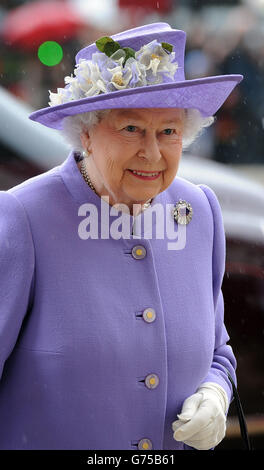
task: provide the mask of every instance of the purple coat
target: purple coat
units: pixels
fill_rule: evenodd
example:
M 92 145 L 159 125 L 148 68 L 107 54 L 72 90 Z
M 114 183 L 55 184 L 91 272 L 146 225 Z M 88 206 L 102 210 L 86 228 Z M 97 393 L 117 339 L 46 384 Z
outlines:
M 186 445 L 173 439 L 172 422 L 176 419 L 184 401 L 205 381 L 215 382 L 224 387 L 231 401 L 232 389 L 224 368 L 228 368 L 235 381 L 236 361 L 230 346 L 226 344 L 229 339 L 223 320 L 224 306 L 221 286 L 225 268 L 225 237 L 220 205 L 213 191 L 207 185 L 197 185 L 177 176 L 168 189 L 157 196 L 153 202 L 163 204 L 176 204 L 181 198 L 190 203 L 193 209 L 193 218 L 186 227 L 186 247 L 181 250 L 167 250 L 167 239 L 137 237 L 131 234 L 127 239 L 82 239 L 77 230 L 84 216 L 78 215 L 79 207 L 88 202 L 98 206 L 100 235 L 100 199 L 83 180 L 76 163 L 77 154 L 71 152 L 64 163 L 7 191 L 0 191 L 0 449 L 127 449 L 136 451 L 147 441 L 150 449 L 191 449 Z M 136 257 L 133 247 L 141 246 L 142 256 Z M 132 215 L 127 214 L 132 229 Z M 153 223 L 163 223 L 159 218 Z M 147 209 L 140 218 L 146 217 Z

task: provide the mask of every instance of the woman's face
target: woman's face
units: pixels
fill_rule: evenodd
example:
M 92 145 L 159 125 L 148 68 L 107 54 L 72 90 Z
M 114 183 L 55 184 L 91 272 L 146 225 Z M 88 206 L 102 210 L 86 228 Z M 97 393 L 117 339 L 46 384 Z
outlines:
M 172 182 L 177 172 L 182 150 L 182 137 L 184 121 L 184 109 L 177 109 L 143 108 L 141 109 L 118 109 L 112 110 L 96 125 L 81 136 L 83 147 L 91 152 L 91 157 L 87 161 L 87 170 L 98 194 L 109 196 L 109 204 L 123 203 L 132 208 L 134 204 L 141 204 L 165 190 Z M 132 171 L 158 173 L 154 176 L 139 177 Z

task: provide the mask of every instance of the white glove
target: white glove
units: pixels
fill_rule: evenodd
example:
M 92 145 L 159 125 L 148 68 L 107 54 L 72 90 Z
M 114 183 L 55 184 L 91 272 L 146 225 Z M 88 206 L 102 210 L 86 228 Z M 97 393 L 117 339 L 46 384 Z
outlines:
M 181 414 L 177 415 L 179 419 L 172 423 L 172 428 L 174 432 L 173 436 L 175 440 L 180 441 L 198 450 L 208 450 L 219 444 L 225 436 L 226 428 L 226 415 L 228 408 L 228 398 L 224 389 L 218 384 L 211 382 L 206 382 L 199 387 L 196 393 L 187 398 L 184 402 L 182 407 Z

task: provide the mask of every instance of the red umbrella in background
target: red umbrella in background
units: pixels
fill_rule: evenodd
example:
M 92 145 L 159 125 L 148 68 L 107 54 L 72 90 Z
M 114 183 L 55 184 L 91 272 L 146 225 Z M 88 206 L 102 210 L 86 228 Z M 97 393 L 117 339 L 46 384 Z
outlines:
M 172 0 L 118 0 L 119 6 L 122 8 L 139 9 L 137 8 L 143 9 L 147 11 L 156 11 L 160 13 L 161 14 L 170 12 L 173 6 L 176 2 Z
M 134 27 L 145 22 L 144 20 L 147 15 L 155 12 L 160 15 L 169 14 L 177 2 L 176 0 L 118 0 L 118 6 L 126 13 L 130 20 L 130 28 Z M 159 21 L 163 21 L 162 19 Z
M 70 5 L 63 1 L 47 0 L 42 1 L 35 1 L 25 4 L 10 11 L 4 18 L 1 28 L 1 32 L 2 40 L 8 45 L 22 48 L 28 50 L 36 49 L 45 41 L 51 40 L 63 42 L 74 37 L 81 27 L 87 26 L 87 22 L 83 21 L 78 14 Z

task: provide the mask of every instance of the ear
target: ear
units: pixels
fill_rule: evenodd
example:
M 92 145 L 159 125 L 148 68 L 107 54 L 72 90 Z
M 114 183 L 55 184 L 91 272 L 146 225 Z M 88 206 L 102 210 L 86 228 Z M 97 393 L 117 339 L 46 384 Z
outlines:
M 80 136 L 82 144 L 82 145 L 84 149 L 85 150 L 89 149 L 90 145 L 91 141 L 90 143 L 90 139 L 89 132 L 87 131 L 83 131 Z

